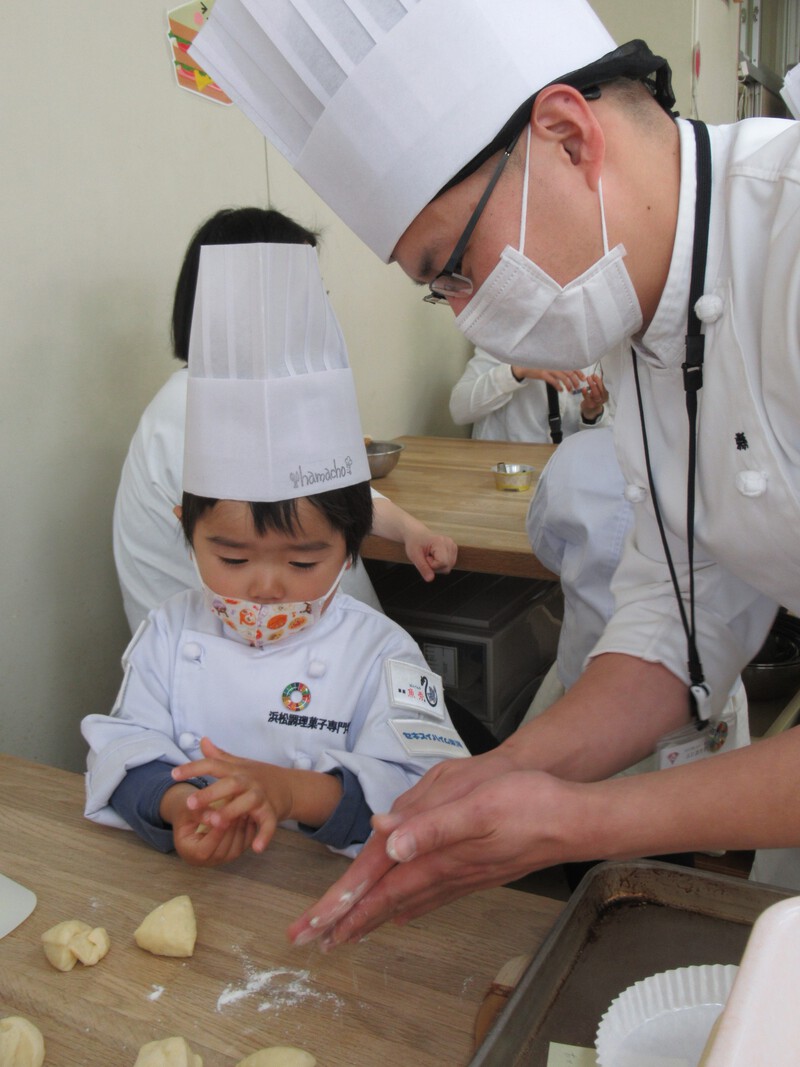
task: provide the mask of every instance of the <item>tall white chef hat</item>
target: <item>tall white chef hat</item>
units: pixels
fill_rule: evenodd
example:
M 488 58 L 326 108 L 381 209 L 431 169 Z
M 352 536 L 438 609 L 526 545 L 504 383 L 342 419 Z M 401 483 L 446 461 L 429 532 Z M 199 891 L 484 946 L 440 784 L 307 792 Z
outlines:
M 586 0 L 217 0 L 208 21 L 189 50 L 311 186 L 358 236 L 386 262 L 400 236 L 423 207 L 493 139 L 515 110 L 543 86 L 599 59 L 616 46 Z
M 307 496 L 369 480 L 370 476 L 351 371 L 341 330 L 326 296 L 315 250 L 306 244 L 247 244 L 203 246 L 201 252 L 190 339 L 183 486 L 186 491 L 211 498 L 266 502 Z

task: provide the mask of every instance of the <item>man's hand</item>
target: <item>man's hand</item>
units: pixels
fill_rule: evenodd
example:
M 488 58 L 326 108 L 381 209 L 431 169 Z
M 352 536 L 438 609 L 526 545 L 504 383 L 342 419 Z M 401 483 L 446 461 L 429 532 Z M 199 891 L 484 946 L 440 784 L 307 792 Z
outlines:
M 291 926 L 288 936 L 297 943 L 302 944 L 330 931 L 342 916 L 367 896 L 370 912 L 383 897 L 384 879 L 395 866 L 409 840 L 398 828 L 419 813 L 435 813 L 468 797 L 478 787 L 514 768 L 501 748 L 485 754 L 467 759 L 443 761 L 435 766 L 414 786 L 397 799 L 390 814 L 373 817 L 374 833 L 346 873 L 319 901 Z
M 373 817 L 375 833 L 346 874 L 317 903 L 288 929 L 289 939 L 301 945 L 321 936 L 324 948 L 358 940 L 389 919 L 400 925 L 475 890 L 499 886 L 537 869 L 577 857 L 569 856 L 563 831 L 586 819 L 589 810 L 580 798 L 587 785 L 563 782 L 539 771 L 515 771 L 484 782 L 463 798 L 414 815 L 393 814 Z
M 566 371 L 517 366 L 512 366 L 511 370 L 514 377 L 519 381 L 524 379 L 541 380 L 554 387 L 559 391 L 566 391 L 571 392 L 584 389 L 586 382 L 586 376 L 582 370 Z
M 608 401 L 609 396 L 601 376 L 593 374 L 588 376 L 585 383 L 586 387 L 583 393 L 580 409 L 582 418 L 588 422 L 596 421 L 602 413 L 605 405 Z

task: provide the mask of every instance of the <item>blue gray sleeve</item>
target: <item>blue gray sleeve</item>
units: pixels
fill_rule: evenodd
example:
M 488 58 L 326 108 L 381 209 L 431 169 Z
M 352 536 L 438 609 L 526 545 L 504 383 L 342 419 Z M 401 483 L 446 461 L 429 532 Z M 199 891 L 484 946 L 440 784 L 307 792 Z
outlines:
M 299 828 L 304 834 L 314 840 L 334 848 L 341 849 L 364 843 L 371 833 L 370 819 L 373 813 L 367 804 L 357 775 L 343 767 L 329 772 L 341 780 L 343 792 L 340 802 L 328 819 L 320 828 L 314 828 L 300 824 Z
M 162 853 L 174 850 L 172 827 L 161 819 L 159 812 L 160 802 L 166 791 L 176 783 L 171 776 L 172 764 L 162 761 L 154 761 L 128 770 L 124 778 L 111 796 L 109 802 L 112 809 L 146 842 Z M 200 789 L 210 783 L 205 778 L 188 779 L 189 783 Z

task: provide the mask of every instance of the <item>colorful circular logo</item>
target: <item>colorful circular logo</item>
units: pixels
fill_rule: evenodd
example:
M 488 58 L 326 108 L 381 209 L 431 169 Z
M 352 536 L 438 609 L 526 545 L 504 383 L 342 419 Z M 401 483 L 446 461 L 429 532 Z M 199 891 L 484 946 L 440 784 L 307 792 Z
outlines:
M 709 732 L 706 742 L 707 750 L 713 753 L 717 752 L 725 745 L 728 735 L 729 730 L 727 724 L 723 719 L 716 723 Z
M 311 694 L 307 684 L 300 682 L 292 682 L 287 685 L 283 691 L 282 696 L 282 701 L 285 707 L 291 712 L 298 712 L 304 710 L 310 702 L 311 698 Z

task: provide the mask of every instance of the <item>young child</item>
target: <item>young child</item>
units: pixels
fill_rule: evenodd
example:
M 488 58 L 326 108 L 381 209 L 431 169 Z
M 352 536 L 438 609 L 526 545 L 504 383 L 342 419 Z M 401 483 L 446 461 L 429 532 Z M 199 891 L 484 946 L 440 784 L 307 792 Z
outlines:
M 430 671 L 412 639 L 386 616 L 336 590 L 372 523 L 369 472 L 344 343 L 324 291 L 314 250 L 306 245 L 247 244 L 208 246 L 202 252 L 192 328 L 182 506 L 177 510 L 204 588 L 179 593 L 147 617 L 124 654 L 124 681 L 111 715 L 89 715 L 81 725 L 89 747 L 86 816 L 107 825 L 129 827 L 159 850 L 176 849 L 188 863 L 212 866 L 267 847 L 277 824 L 289 823 L 330 847 L 353 856 L 369 834 L 371 812 L 388 810 L 394 799 L 440 759 L 468 755 L 444 708 L 441 680 Z
M 198 579 L 172 509 L 181 500 L 189 352 L 193 310 L 201 248 L 207 245 L 255 243 L 305 243 L 317 248 L 317 235 L 276 209 L 247 206 L 221 209 L 202 222 L 187 244 L 175 290 L 171 320 L 174 357 L 181 363 L 145 409 L 129 446 L 117 491 L 113 517 L 113 550 L 125 613 L 133 634 L 149 612 L 181 589 L 197 587 Z M 373 489 L 373 526 L 371 532 L 403 544 L 408 558 L 426 581 L 451 570 L 456 561 L 457 547 L 452 538 L 434 533 L 418 520 Z M 380 605 L 364 566 L 360 562 L 348 571 L 342 583 L 342 590 L 380 609 Z

